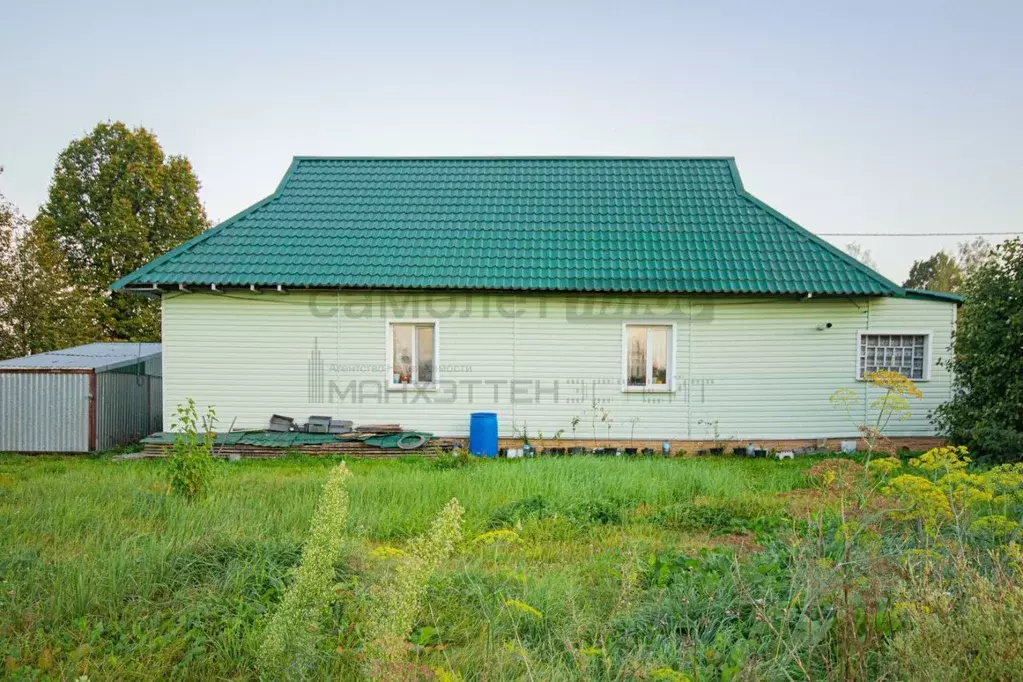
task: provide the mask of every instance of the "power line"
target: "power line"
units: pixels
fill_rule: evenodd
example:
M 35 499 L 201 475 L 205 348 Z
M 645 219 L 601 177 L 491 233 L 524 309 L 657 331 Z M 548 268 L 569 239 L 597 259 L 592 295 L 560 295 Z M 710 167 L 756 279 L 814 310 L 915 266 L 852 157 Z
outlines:
M 972 236 L 989 236 L 1018 235 L 1023 234 L 1020 230 L 1015 232 L 957 232 L 927 233 L 815 233 L 819 236 L 840 237 L 921 237 Z

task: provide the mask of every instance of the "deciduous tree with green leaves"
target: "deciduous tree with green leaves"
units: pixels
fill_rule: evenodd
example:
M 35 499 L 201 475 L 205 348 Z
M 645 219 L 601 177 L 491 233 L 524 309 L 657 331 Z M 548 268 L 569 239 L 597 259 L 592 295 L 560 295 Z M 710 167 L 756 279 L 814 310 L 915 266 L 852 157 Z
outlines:
M 143 127 L 131 128 L 117 121 L 98 124 L 89 135 L 73 141 L 58 157 L 47 200 L 36 221 L 40 233 L 55 244 L 66 260 L 69 277 L 98 302 L 100 336 L 108 339 L 142 341 L 159 340 L 159 304 L 130 294 L 106 292 L 107 287 L 116 280 L 207 229 L 209 225 L 205 210 L 198 197 L 199 181 L 186 157 L 165 155 L 155 135 Z
M 991 260 L 993 256 L 993 247 L 984 237 L 977 237 L 972 240 L 959 243 L 957 249 L 956 260 L 963 274 L 964 279 L 972 274 L 983 265 Z
M 908 279 L 903 283 L 903 287 L 943 292 L 957 292 L 962 284 L 962 271 L 955 259 L 942 250 L 925 260 L 913 262 Z
M 952 398 L 935 411 L 936 420 L 946 436 L 954 443 L 966 445 L 981 458 L 1005 461 L 1023 461 L 1023 241 L 1016 237 L 999 245 L 991 257 L 967 277 L 963 290 L 965 301 L 960 311 L 949 364 L 955 388 Z
M 992 247 L 984 238 L 978 236 L 975 240 L 959 243 L 954 257 L 942 249 L 928 259 L 914 261 L 908 279 L 903 283 L 904 287 L 951 293 L 957 293 L 961 290 L 964 280 L 991 259 Z
M 87 296 L 70 282 L 62 255 L 34 229 L 31 223 L 0 192 L 0 359 L 38 353 L 87 342 L 94 339 L 93 313 Z

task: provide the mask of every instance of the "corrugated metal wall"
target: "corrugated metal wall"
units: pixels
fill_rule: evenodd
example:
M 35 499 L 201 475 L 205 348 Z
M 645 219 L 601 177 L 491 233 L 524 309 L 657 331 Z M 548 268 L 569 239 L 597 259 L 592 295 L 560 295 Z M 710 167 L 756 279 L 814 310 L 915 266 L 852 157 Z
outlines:
M 163 414 L 162 377 L 158 376 L 150 376 L 149 423 L 148 433 L 155 433 L 163 430 Z
M 153 413 L 159 412 L 162 401 L 161 378 L 133 372 L 145 369 L 141 364 L 131 368 L 122 368 L 117 371 L 97 374 L 97 398 L 96 415 L 97 449 L 101 451 L 120 445 L 135 442 L 161 428 L 153 428 Z
M 89 375 L 82 373 L 67 374 L 47 373 L 0 373 L 0 451 L 49 452 L 88 452 Z
M 163 431 L 162 355 L 149 360 L 145 364 L 145 374 L 150 377 L 149 398 L 149 423 L 147 435 L 153 433 Z
M 162 358 L 160 355 L 145 362 L 144 374 L 157 377 L 162 377 Z

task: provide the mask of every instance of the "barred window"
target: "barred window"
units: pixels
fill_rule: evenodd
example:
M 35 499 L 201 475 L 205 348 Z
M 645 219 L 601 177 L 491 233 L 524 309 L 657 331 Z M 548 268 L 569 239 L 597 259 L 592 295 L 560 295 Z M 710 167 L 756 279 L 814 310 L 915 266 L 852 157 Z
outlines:
M 926 378 L 928 336 L 924 334 L 874 334 L 862 333 L 860 337 L 859 356 L 859 371 L 858 378 L 880 370 L 888 370 L 897 372 L 913 380 L 922 380 Z

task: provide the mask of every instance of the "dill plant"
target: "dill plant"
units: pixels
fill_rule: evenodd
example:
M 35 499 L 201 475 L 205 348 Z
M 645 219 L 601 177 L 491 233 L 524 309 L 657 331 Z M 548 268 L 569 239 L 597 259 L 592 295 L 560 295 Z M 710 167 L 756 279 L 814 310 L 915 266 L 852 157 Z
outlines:
M 829 399 L 832 406 L 843 409 L 851 422 L 855 425 L 867 447 L 868 455 L 883 450 L 894 451 L 893 447 L 885 435 L 885 431 L 893 418 L 901 422 L 909 419 L 912 413 L 910 398 L 921 400 L 924 396 L 914 382 L 900 373 L 888 370 L 882 370 L 867 374 L 863 377 L 873 387 L 883 392 L 867 405 L 878 414 L 873 424 L 861 423 L 854 413 L 862 401 L 858 391 L 846 387 L 836 390 Z
M 454 497 L 441 511 L 426 534 L 411 541 L 404 556 L 398 558 L 391 570 L 381 582 L 372 586 L 364 616 L 366 624 L 365 637 L 370 676 L 374 679 L 392 679 L 400 676 L 401 660 L 406 650 L 405 641 L 409 636 L 422 608 L 428 581 L 441 564 L 450 557 L 462 536 L 462 517 L 465 511 Z
M 295 677 L 305 671 L 316 659 L 317 632 L 320 621 L 334 598 L 333 586 L 335 575 L 334 565 L 343 548 L 349 508 L 349 500 L 346 483 L 351 474 L 343 461 L 331 471 L 311 520 L 308 537 L 294 579 L 266 627 L 258 656 L 260 671 L 269 676 Z

